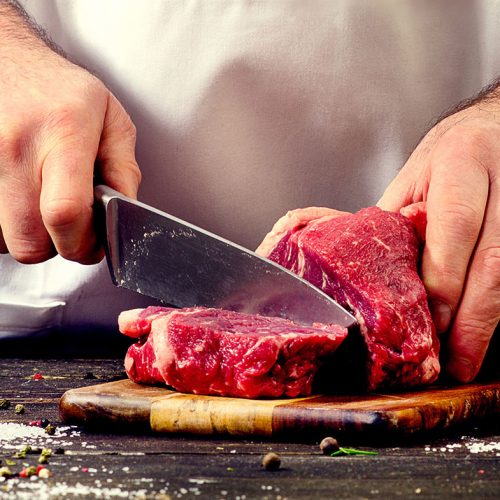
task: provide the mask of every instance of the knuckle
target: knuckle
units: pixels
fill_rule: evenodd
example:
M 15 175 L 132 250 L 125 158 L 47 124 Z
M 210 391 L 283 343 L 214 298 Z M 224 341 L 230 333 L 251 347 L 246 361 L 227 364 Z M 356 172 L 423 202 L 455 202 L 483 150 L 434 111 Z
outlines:
M 439 211 L 433 214 L 435 222 L 441 231 L 446 231 L 447 236 L 447 240 L 454 239 L 457 241 L 475 244 L 483 218 L 483 212 L 481 208 L 470 203 L 465 200 L 455 199 L 441 207 Z M 430 220 L 429 224 L 433 223 Z
M 486 270 L 491 272 L 496 278 L 496 279 L 500 281 L 500 245 L 496 245 L 491 247 L 483 249 L 478 250 L 478 255 L 480 258 L 480 262 Z
M 475 252 L 474 260 L 478 270 L 483 278 L 484 285 L 485 285 L 493 289 L 492 291 L 498 295 L 500 301 L 500 245 L 484 248 L 480 248 Z
M 0 159 L 2 163 L 2 167 L 24 164 L 32 154 L 31 142 L 32 143 L 30 128 L 11 120 L 7 125 L 2 123 L 0 126 Z
M 489 130 L 480 124 L 468 123 L 459 123 L 449 129 L 444 133 L 444 138 L 452 142 L 455 148 L 458 148 L 458 152 L 479 159 L 490 153 L 492 137 L 491 139 Z M 483 165 L 483 162 L 478 162 L 478 166 Z
M 56 253 L 54 248 L 48 236 L 41 236 L 28 238 L 27 236 L 16 236 L 11 238 L 7 242 L 7 247 L 12 257 L 19 262 L 25 264 L 34 264 L 43 262 L 53 257 Z
M 498 322 L 498 317 L 486 318 L 482 318 L 475 316 L 470 316 L 466 318 L 463 317 L 456 321 L 455 328 L 460 335 L 467 343 L 471 351 L 480 350 L 487 346 L 492 336 L 495 326 Z
M 131 160 L 123 163 L 120 167 L 121 173 L 125 173 L 127 178 L 131 178 L 139 185 L 142 179 L 142 174 L 140 169 L 136 162 Z
M 58 139 L 64 138 L 70 136 L 76 135 L 82 132 L 82 127 L 85 122 L 87 112 L 83 103 L 76 99 L 62 104 L 60 104 L 52 109 L 49 114 L 45 123 L 45 128 L 51 132 L 57 132 Z
M 55 229 L 68 226 L 78 221 L 83 213 L 83 205 L 76 200 L 67 198 L 59 198 L 50 200 L 41 204 L 41 214 L 45 225 Z

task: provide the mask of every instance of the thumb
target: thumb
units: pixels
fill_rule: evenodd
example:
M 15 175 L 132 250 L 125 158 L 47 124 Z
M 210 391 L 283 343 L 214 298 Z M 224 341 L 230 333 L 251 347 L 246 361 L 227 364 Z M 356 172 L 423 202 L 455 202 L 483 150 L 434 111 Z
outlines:
M 418 193 L 423 191 L 416 181 L 416 177 L 415 173 L 421 169 L 415 169 L 410 159 L 385 190 L 382 196 L 377 203 L 378 207 L 384 210 L 397 212 L 402 208 L 422 199 L 422 195 L 419 197 Z
M 136 130 L 131 119 L 114 95 L 109 92 L 107 107 L 99 146 L 96 161 L 96 167 L 103 183 L 129 197 L 136 198 L 141 178 L 141 173 L 135 158 Z

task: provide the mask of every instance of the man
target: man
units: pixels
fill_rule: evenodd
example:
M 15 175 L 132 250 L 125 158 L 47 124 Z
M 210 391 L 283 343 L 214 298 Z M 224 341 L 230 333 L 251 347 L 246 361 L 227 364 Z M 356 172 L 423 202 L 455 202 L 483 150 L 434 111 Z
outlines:
M 103 265 L 82 268 L 67 261 L 90 264 L 101 258 L 92 229 L 92 183 L 95 164 L 102 181 L 128 195 L 136 196 L 141 175 L 134 155 L 135 127 L 114 93 L 127 105 L 138 131 L 138 153 L 143 179 L 141 197 L 147 202 L 247 246 L 255 246 L 273 222 L 287 209 L 318 204 L 351 211 L 378 202 L 384 209 L 395 210 L 415 201 L 427 201 L 428 226 L 421 270 L 438 332 L 447 332 L 448 373 L 464 383 L 475 378 L 500 316 L 500 174 L 500 93 L 495 84 L 432 127 L 383 194 L 409 148 L 436 113 L 479 89 L 500 71 L 495 53 L 499 40 L 493 25 L 499 13 L 495 2 L 456 2 L 452 10 L 445 2 L 418 3 L 414 2 L 256 2 L 135 2 L 63 1 L 24 2 L 27 8 L 70 55 L 100 74 L 106 83 L 59 55 L 12 2 L 0 0 L 0 57 L 2 61 L 0 115 L 0 226 L 3 234 L 2 251 L 11 253 L 0 262 L 3 275 L 3 310 L 12 319 L 3 326 L 4 334 L 58 327 L 70 328 L 85 321 L 94 326 L 108 326 L 120 308 L 143 305 L 142 299 L 110 288 Z

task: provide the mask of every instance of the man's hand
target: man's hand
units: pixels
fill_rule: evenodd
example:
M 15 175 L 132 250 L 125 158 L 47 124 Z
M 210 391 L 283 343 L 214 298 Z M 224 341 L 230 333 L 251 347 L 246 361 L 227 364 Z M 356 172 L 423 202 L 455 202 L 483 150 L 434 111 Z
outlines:
M 421 272 L 429 296 L 431 309 L 437 330 L 441 333 L 448 331 L 446 371 L 459 381 L 470 382 L 478 373 L 492 335 L 500 320 L 500 89 L 492 86 L 457 112 L 440 121 L 422 140 L 398 175 L 388 187 L 377 205 L 388 210 L 397 210 L 413 202 L 426 201 L 428 220 Z
M 58 253 L 65 258 L 82 263 L 96 263 L 103 257 L 94 233 L 92 213 L 94 164 L 98 170 L 100 180 L 126 195 L 135 198 L 140 180 L 140 172 L 135 159 L 135 128 L 127 114 L 116 99 L 98 79 L 52 50 L 38 35 L 35 30 L 11 3 L 0 1 L 0 253 L 8 252 L 17 260 L 24 263 L 34 263 L 46 260 Z

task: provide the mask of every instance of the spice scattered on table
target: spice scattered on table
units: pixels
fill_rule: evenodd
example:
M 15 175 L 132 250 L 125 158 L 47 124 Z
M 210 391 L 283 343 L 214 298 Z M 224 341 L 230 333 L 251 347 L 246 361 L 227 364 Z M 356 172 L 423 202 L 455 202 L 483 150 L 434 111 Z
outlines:
M 51 474 L 50 470 L 46 468 L 42 468 L 38 473 L 38 477 L 42 478 L 43 479 L 49 478 L 51 475 Z
M 45 428 L 45 432 L 49 435 L 54 435 L 56 430 L 56 426 L 51 424 L 48 424 Z
M 7 399 L 0 399 L 0 410 L 4 410 L 9 408 L 10 406 L 10 401 Z
M 330 456 L 340 448 L 338 442 L 335 438 L 331 437 L 326 437 L 321 441 L 320 446 L 320 450 L 326 455 L 330 455 Z
M 5 466 L 1 467 L 0 468 L 0 477 L 7 478 L 11 477 L 13 475 L 12 471 L 9 467 Z
M 273 452 L 269 452 L 263 457 L 261 465 L 265 470 L 270 471 L 275 471 L 279 469 L 281 465 L 281 459 L 279 455 Z
M 38 373 L 35 373 L 32 377 L 33 380 L 43 380 L 44 378 L 44 376 L 40 373 L 36 372 Z
M 25 406 L 22 404 L 16 404 L 15 409 L 15 413 L 18 414 L 24 414 L 25 412 Z

